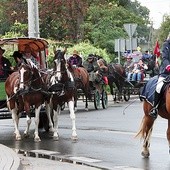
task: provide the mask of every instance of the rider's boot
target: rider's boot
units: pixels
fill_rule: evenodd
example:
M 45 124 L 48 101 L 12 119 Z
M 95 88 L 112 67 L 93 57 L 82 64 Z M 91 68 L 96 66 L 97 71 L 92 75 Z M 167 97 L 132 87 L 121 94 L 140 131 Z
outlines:
M 158 114 L 158 107 L 157 109 L 160 99 L 160 94 L 155 91 L 154 101 L 154 105 L 149 114 L 149 115 L 155 119 L 157 118 Z

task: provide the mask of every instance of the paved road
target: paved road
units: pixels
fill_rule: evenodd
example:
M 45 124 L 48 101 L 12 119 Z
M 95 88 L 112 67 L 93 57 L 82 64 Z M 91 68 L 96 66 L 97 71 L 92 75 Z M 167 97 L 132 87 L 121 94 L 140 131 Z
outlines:
M 63 161 L 82 164 L 95 167 L 110 169 L 143 169 L 147 170 L 154 169 L 154 170 L 161 169 L 168 170 L 169 168 L 168 147 L 165 133 L 167 125 L 165 120 L 158 117 L 151 142 L 151 157 L 148 159 L 143 159 L 140 154 L 141 152 L 142 144 L 139 139 L 135 139 L 134 137 L 139 127 L 143 115 L 141 102 L 139 100 L 135 101 L 131 100 L 131 102 L 116 104 L 111 101 L 107 110 L 100 109 L 96 111 L 91 103 L 89 112 L 84 111 L 83 107 L 76 113 L 77 121 L 77 131 L 79 139 L 78 141 L 73 143 L 70 139 L 71 131 L 71 122 L 67 110 L 60 115 L 59 122 L 59 128 L 60 139 L 58 142 L 54 142 L 47 132 L 40 131 L 42 141 L 39 143 L 34 143 L 31 135 L 29 139 L 24 139 L 21 141 L 17 142 L 12 138 L 13 131 L 12 120 L 10 125 L 9 120 L 5 120 L 0 123 L 1 130 L 0 135 L 4 137 L 0 141 L 10 147 L 28 151 L 27 154 L 31 154 L 34 156 L 44 157 Z M 24 119 L 22 119 L 20 123 L 22 133 L 24 131 L 25 125 Z M 33 133 L 34 125 L 31 128 L 31 133 Z M 125 114 L 122 114 L 124 110 Z

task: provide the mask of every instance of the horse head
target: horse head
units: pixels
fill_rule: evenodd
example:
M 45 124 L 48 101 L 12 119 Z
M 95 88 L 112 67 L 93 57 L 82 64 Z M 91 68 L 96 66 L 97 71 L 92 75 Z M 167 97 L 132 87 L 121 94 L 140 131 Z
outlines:
M 22 64 L 21 62 L 19 69 L 18 68 L 19 74 L 19 90 L 27 89 L 29 88 L 31 84 L 31 80 L 33 76 L 33 72 L 32 71 L 31 66 L 23 62 Z
M 19 74 L 19 90 L 27 90 L 31 88 L 34 89 L 38 89 L 42 87 L 43 83 L 40 73 L 38 69 L 35 65 L 31 65 L 29 62 L 23 61 L 20 65 L 18 70 Z
M 73 78 L 67 68 L 67 65 L 65 57 L 66 49 L 62 51 L 61 50 L 57 50 L 53 53 L 55 54 L 54 59 L 54 64 L 53 73 L 50 79 L 50 91 L 60 91 L 58 90 L 62 91 L 65 83 L 69 82 L 70 80 L 73 81 Z

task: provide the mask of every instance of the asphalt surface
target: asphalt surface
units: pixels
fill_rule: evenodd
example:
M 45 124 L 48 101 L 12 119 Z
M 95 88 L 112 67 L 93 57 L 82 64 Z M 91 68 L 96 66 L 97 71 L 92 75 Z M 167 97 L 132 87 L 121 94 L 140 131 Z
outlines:
M 26 170 L 45 170 L 49 169 L 51 170 L 55 169 L 60 170 L 97 170 L 101 169 L 104 170 L 107 168 L 98 167 L 88 164 L 87 164 L 81 160 L 82 161 L 73 158 L 72 160 L 68 159 L 65 157 L 61 156 L 56 153 L 49 151 L 50 152 L 44 151 L 26 151 L 28 152 L 18 150 L 14 150 L 5 146 L 5 145 L 0 144 L 0 170 Z M 117 168 L 115 169 L 111 169 L 114 170 L 124 170 L 124 168 Z M 109 95 L 109 100 L 112 100 L 112 96 Z M 92 160 L 87 160 L 90 161 Z

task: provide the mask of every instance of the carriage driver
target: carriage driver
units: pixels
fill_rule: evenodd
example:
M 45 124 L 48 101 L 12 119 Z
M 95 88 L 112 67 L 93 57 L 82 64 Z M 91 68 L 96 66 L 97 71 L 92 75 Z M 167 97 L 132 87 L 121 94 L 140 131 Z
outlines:
M 134 64 L 133 59 L 130 53 L 126 58 L 127 59 L 125 63 L 124 62 L 124 66 L 126 74 L 127 80 L 130 81 L 132 73 L 132 71 L 134 68 Z
M 33 52 L 31 48 L 29 47 L 31 46 L 26 45 L 24 50 L 24 54 L 23 58 L 24 58 L 29 62 L 32 63 L 39 68 L 39 64 L 37 60 L 33 55 Z M 30 61 L 31 61 L 32 62 L 30 62 Z
M 73 66 L 78 67 L 82 67 L 82 58 L 79 56 L 78 51 L 74 50 L 73 53 L 73 55 L 68 59 L 68 63 L 69 63 Z
M 150 112 L 150 116 L 152 116 L 155 120 L 157 117 L 158 113 L 158 109 L 157 109 L 160 99 L 160 95 L 162 87 L 164 84 L 164 79 L 168 76 L 170 75 L 170 32 L 167 38 L 163 44 L 162 53 L 162 60 L 161 65 L 159 71 L 159 76 L 154 96 L 154 104 L 153 108 Z
M 97 61 L 93 54 L 89 54 L 87 60 L 83 62 L 83 66 L 85 67 L 89 74 L 89 80 L 93 82 L 95 79 L 95 73 L 99 68 L 98 63 L 97 65 Z

